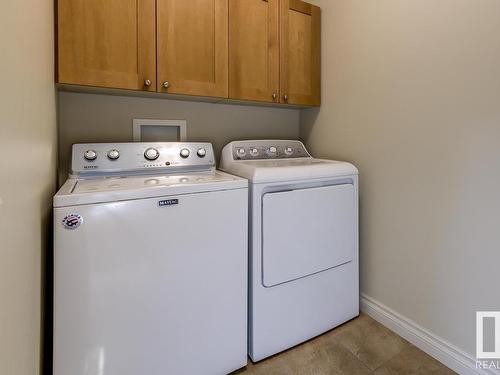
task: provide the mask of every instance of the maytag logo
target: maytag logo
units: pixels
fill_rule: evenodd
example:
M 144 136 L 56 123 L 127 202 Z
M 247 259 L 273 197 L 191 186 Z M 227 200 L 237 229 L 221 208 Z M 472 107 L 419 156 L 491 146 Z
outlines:
M 179 200 L 177 199 L 168 199 L 166 200 L 162 200 L 158 202 L 159 206 L 161 207 L 175 205 L 179 204 Z
M 95 165 L 86 165 L 85 164 L 84 169 L 96 169 L 99 167 Z

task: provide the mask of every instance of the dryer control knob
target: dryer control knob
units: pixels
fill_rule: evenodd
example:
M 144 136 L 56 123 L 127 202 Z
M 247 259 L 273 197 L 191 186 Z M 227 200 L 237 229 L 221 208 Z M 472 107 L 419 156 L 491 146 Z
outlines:
M 148 160 L 152 161 L 157 160 L 160 154 L 158 150 L 154 148 L 148 148 L 144 153 L 144 157 Z
M 96 159 L 97 157 L 97 153 L 93 150 L 86 150 L 84 154 L 84 158 L 89 161 L 92 161 Z
M 267 152 L 269 156 L 276 156 L 277 152 L 277 148 L 274 146 L 270 146 Z
M 190 150 L 186 148 L 182 148 L 180 152 L 180 156 L 183 158 L 185 158 L 189 157 L 190 153 Z
M 285 154 L 288 155 L 292 155 L 293 153 L 293 148 L 291 147 L 286 147 L 285 150 Z
M 250 150 L 250 154 L 253 156 L 258 156 L 259 152 L 260 151 L 256 148 L 251 148 Z

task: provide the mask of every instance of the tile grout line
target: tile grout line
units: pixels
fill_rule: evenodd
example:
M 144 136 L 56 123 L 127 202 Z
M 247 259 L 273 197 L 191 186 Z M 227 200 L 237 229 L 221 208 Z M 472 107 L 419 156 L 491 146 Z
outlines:
M 375 320 L 374 321 L 378 324 L 387 329 L 393 334 L 400 338 L 405 343 L 405 347 L 400 350 L 395 354 L 374 369 L 373 370 L 363 361 L 348 347 L 343 344 L 342 341 L 335 337 L 334 340 L 338 343 L 345 349 L 351 353 L 356 359 L 359 362 L 372 373 L 385 365 L 390 361 L 399 355 L 405 350 L 414 345 L 402 337 L 398 334 L 390 330 Z M 358 317 L 347 322 L 342 325 L 346 325 L 358 318 L 362 315 L 365 315 L 372 319 L 368 314 L 361 313 Z
M 346 346 L 336 337 L 334 337 L 334 341 L 336 342 L 346 350 L 353 355 L 357 362 L 358 362 L 364 367 L 371 373 L 376 370 L 373 370 L 358 357 L 351 349 Z
M 408 347 L 401 349 L 400 351 L 391 357 L 373 370 L 372 373 L 374 373 L 379 369 L 383 367 L 398 356 L 402 354 Z M 402 339 L 410 345 L 412 345 L 412 344 L 408 342 L 402 338 Z

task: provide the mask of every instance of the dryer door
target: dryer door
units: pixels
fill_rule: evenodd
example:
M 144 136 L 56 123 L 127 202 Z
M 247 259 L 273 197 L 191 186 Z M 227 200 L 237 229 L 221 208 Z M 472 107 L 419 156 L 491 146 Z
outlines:
M 355 239 L 355 191 L 353 185 L 349 184 L 338 185 L 282 192 L 268 193 L 263 196 L 262 238 L 263 282 L 264 287 L 270 287 L 326 270 L 351 261 L 354 255 Z

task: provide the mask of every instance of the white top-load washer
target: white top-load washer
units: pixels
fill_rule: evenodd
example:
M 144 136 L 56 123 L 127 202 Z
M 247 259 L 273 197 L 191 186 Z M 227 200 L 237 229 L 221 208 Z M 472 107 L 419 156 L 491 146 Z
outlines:
M 250 208 L 249 231 L 249 353 L 252 360 L 258 361 L 307 340 L 359 315 L 358 246 L 358 171 L 351 163 L 313 159 L 300 141 L 254 140 L 232 142 L 223 149 L 220 167 L 224 171 L 249 179 Z
M 173 374 L 177 375 L 222 374 L 231 372 L 246 365 L 247 353 L 247 276 L 248 184 L 246 180 L 215 170 L 215 161 L 211 143 L 122 143 L 118 144 L 81 144 L 73 146 L 72 175 L 54 197 L 55 252 L 54 257 L 54 375 L 158 375 Z

